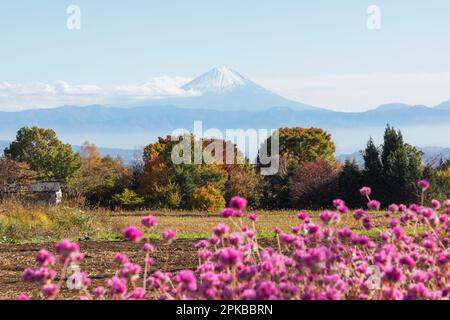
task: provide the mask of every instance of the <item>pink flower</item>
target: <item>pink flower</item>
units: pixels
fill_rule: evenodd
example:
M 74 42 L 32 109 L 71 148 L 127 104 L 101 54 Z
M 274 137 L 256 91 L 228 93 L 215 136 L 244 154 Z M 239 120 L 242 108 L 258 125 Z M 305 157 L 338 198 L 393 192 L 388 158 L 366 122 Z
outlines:
M 53 284 L 47 284 L 43 286 L 41 292 L 49 299 L 55 299 L 59 291 L 59 287 L 57 285 Z
M 365 197 L 371 196 L 370 195 L 372 192 L 371 188 L 366 186 L 364 188 L 363 186 L 360 190 L 360 194 Z
M 445 208 L 450 209 L 450 199 L 446 199 L 448 200 L 445 200 L 444 204 Z
M 233 197 L 230 201 L 230 207 L 237 210 L 243 210 L 246 208 L 247 204 L 247 200 L 241 197 L 237 196 L 235 197 Z
M 309 221 L 309 215 L 305 212 L 300 212 L 297 214 L 297 218 L 300 220 L 302 220 L 306 222 Z
M 105 289 L 102 287 L 98 287 L 94 289 L 94 296 L 97 298 L 102 297 L 105 293 Z
M 380 210 L 381 205 L 379 201 L 374 200 L 370 200 L 372 201 L 369 201 L 367 205 L 370 210 L 374 210 L 376 211 Z
M 226 266 L 233 266 L 240 262 L 242 260 L 243 256 L 242 252 L 233 248 L 224 248 L 219 250 L 218 254 L 218 258 L 219 262 Z
M 332 211 L 324 211 L 319 214 L 319 218 L 326 224 L 330 224 L 336 222 L 339 218 L 339 214 Z
M 392 205 L 389 205 L 388 209 L 389 211 L 394 213 L 399 211 L 399 206 L 395 204 L 390 204 Z
M 146 252 L 150 252 L 150 253 L 154 251 L 154 247 L 151 243 L 147 242 L 146 242 L 143 247 L 143 250 Z
M 142 218 L 141 223 L 144 226 L 149 228 L 153 227 L 156 227 L 158 223 L 157 218 L 153 216 L 147 216 Z
M 110 286 L 110 291 L 112 295 L 121 294 L 122 294 L 126 293 L 127 289 L 126 280 L 118 277 L 116 276 L 115 276 L 107 281 L 109 288 Z
M 249 219 L 253 221 L 256 221 L 257 219 L 257 215 L 254 213 L 253 213 L 249 215 Z
M 123 236 L 128 240 L 134 242 L 139 242 L 142 238 L 144 234 L 143 233 L 138 227 L 134 226 L 129 226 L 123 230 Z
M 55 249 L 57 253 L 61 256 L 61 262 L 63 262 L 64 263 L 66 259 L 70 257 L 74 254 L 78 252 L 79 252 L 79 247 L 77 243 L 75 242 L 70 242 L 70 241 L 65 239 L 65 240 L 60 241 L 59 243 L 55 245 Z
M 221 237 L 228 233 L 229 229 L 227 225 L 223 224 L 220 224 L 213 228 L 213 230 L 214 234 L 219 237 Z
M 173 230 L 169 228 L 170 229 L 165 229 L 162 233 L 162 235 L 163 239 L 167 241 L 171 241 L 175 239 L 176 238 L 176 234 Z
M 129 299 L 134 300 L 141 300 L 145 298 L 145 290 L 143 289 L 144 288 L 138 287 L 134 289 L 129 296 Z
M 441 208 L 441 204 L 440 201 L 439 201 L 435 199 L 434 198 L 431 202 L 432 206 L 435 210 L 439 210 Z
M 429 181 L 425 180 L 420 180 L 418 183 L 419 189 L 420 187 L 423 191 L 427 191 L 425 190 L 429 189 L 430 185 Z
M 363 209 L 359 209 L 355 211 L 353 215 L 353 217 L 357 220 L 358 220 L 366 215 L 365 211 Z
M 176 281 L 180 283 L 182 285 L 182 289 L 190 291 L 196 291 L 197 289 L 197 282 L 196 278 L 194 274 L 191 270 L 181 270 L 176 278 Z
M 43 249 L 39 251 L 36 257 L 36 261 L 38 262 L 40 266 L 51 266 L 55 264 L 55 259 L 52 254 L 48 251 L 44 249 Z
M 345 201 L 341 199 L 335 199 L 334 201 L 333 199 L 333 204 L 336 208 L 341 206 L 345 206 Z
M 24 294 L 19 294 L 21 295 L 17 296 L 16 300 L 30 300 L 30 297 L 29 296 Z
M 129 262 L 128 256 L 122 253 L 118 253 L 113 257 L 113 261 L 120 265 L 122 265 Z
M 234 210 L 230 208 L 226 208 L 221 212 L 221 216 L 225 218 L 227 218 L 233 216 L 234 212 Z

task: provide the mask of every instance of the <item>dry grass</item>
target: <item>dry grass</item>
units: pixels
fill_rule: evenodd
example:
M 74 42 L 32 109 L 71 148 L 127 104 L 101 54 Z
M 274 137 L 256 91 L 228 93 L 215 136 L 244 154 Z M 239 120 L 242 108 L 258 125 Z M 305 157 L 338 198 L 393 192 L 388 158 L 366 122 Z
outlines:
M 0 204 L 0 242 L 48 242 L 66 238 L 77 240 L 121 240 L 121 230 L 130 224 L 139 225 L 142 217 L 150 214 L 158 217 L 159 225 L 156 233 L 151 236 L 157 238 L 162 230 L 169 227 L 175 230 L 179 238 L 196 239 L 210 236 L 212 228 L 219 223 L 226 221 L 216 213 L 176 211 L 157 212 L 152 211 L 114 212 L 103 209 L 88 210 L 77 207 L 61 206 L 54 207 L 25 205 L 12 203 Z M 273 237 L 275 227 L 279 227 L 285 232 L 290 232 L 291 227 L 300 224 L 296 216 L 297 211 L 259 211 L 257 225 L 258 232 L 260 237 Z M 384 212 L 370 212 L 375 229 L 368 232 L 362 229 L 361 222 L 354 220 L 351 213 L 344 214 L 338 227 L 347 227 L 357 231 L 371 235 L 375 235 L 381 230 L 385 229 L 390 219 L 383 216 Z M 313 221 L 319 224 L 318 212 L 309 212 Z

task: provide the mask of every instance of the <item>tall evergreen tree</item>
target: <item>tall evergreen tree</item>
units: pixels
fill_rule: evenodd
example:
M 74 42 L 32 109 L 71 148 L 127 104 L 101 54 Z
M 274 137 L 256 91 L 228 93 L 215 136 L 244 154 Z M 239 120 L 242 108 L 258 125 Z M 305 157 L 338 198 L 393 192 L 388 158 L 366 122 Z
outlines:
M 363 179 L 364 185 L 371 187 L 373 191 L 373 195 L 380 200 L 380 195 L 382 194 L 383 182 L 382 176 L 383 172 L 383 168 L 378 148 L 376 147 L 372 138 L 370 138 L 367 145 L 366 149 L 362 153 L 364 161 Z
M 339 196 L 346 201 L 347 205 L 352 208 L 361 207 L 363 204 L 363 199 L 359 193 L 359 189 L 363 186 L 363 174 L 361 170 L 354 160 L 347 159 L 344 166 L 342 171 L 339 177 Z

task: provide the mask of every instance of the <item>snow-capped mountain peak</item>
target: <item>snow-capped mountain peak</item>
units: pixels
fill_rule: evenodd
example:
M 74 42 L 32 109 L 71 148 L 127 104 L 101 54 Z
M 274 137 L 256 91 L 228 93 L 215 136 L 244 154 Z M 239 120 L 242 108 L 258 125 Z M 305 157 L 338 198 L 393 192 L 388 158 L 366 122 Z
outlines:
M 201 75 L 183 86 L 182 89 L 187 90 L 193 90 L 198 91 L 202 93 L 214 92 L 227 91 L 249 84 L 250 82 L 237 72 L 229 68 L 225 67 L 217 67 Z

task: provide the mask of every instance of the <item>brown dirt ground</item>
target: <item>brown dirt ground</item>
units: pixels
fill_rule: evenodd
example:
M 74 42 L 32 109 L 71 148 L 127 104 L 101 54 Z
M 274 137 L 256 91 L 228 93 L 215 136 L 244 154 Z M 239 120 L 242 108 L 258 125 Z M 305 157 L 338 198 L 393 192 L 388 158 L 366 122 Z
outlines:
M 53 251 L 53 244 L 23 244 L 21 245 L 0 245 L 0 299 L 15 299 L 20 293 L 25 293 L 36 299 L 40 298 L 39 289 L 39 285 L 34 283 L 25 283 L 21 281 L 21 273 L 27 267 L 36 267 L 35 258 L 37 252 L 43 248 Z M 85 241 L 80 243 L 81 251 L 87 255 L 81 266 L 82 271 L 88 272 L 94 286 L 103 285 L 106 278 L 112 276 L 116 270 L 112 260 L 115 253 L 120 252 L 127 254 L 132 262 L 142 264 L 144 257 L 143 251 L 141 250 L 142 244 L 137 244 L 126 242 L 103 242 Z M 196 240 L 187 240 L 181 239 L 173 242 L 169 247 L 169 254 L 167 255 L 165 248 L 161 241 L 153 241 L 157 249 L 152 255 L 156 260 L 156 265 L 149 271 L 165 268 L 167 259 L 167 270 L 171 271 L 175 271 L 188 268 L 195 268 L 198 263 L 195 246 Z M 61 297 L 68 298 L 76 298 L 73 292 L 63 289 L 61 293 Z

